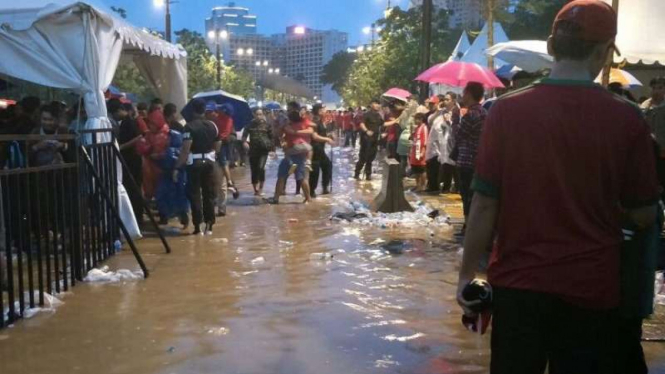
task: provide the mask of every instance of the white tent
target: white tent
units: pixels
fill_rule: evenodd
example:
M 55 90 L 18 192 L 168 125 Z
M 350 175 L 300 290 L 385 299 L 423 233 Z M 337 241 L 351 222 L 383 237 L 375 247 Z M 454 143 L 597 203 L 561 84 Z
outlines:
M 461 57 L 469 50 L 470 46 L 470 42 L 466 31 L 463 31 L 461 36 L 448 61 L 460 61 Z
M 17 3 L 4 0 L 0 5 L 0 73 L 45 86 L 72 90 L 84 97 L 86 113 L 90 116 L 85 128 L 94 129 L 110 127 L 103 93 L 111 83 L 122 54 L 125 61 L 133 60 L 159 96 L 182 107 L 186 104 L 187 82 L 186 54 L 183 49 L 153 36 L 104 11 L 88 2 L 69 0 L 24 0 Z
M 665 0 L 620 0 L 619 5 L 619 29 L 616 43 L 622 54 L 621 58 L 616 56 L 616 62 L 628 61 L 629 63 L 636 64 L 640 62 L 650 65 L 656 63 L 665 64 L 665 40 L 662 36 L 663 21 L 665 17 Z M 611 5 L 613 0 L 603 0 Z
M 485 53 L 489 46 L 488 43 L 488 25 L 487 22 L 471 46 L 466 52 L 460 61 L 474 63 L 476 63 L 482 66 L 488 66 L 487 57 Z M 495 22 L 494 25 L 494 44 L 508 42 L 509 40 L 504 30 L 500 24 Z M 494 59 L 494 69 L 498 69 L 507 63 L 499 59 Z
M 85 129 L 105 129 L 111 126 L 107 116 L 104 92 L 111 83 L 122 54 L 126 60 L 133 60 L 144 75 L 157 95 L 182 107 L 186 104 L 187 92 L 187 76 L 186 53 L 182 48 L 166 42 L 130 25 L 124 21 L 87 2 L 68 0 L 22 0 L 16 3 L 7 0 L 2 0 L 0 6 L 0 73 L 31 82 L 50 87 L 72 90 L 83 97 L 88 118 Z M 140 236 L 128 197 L 122 185 L 122 171 L 118 169 L 118 186 L 120 201 L 120 214 L 131 235 Z M 101 141 L 109 138 L 100 136 Z

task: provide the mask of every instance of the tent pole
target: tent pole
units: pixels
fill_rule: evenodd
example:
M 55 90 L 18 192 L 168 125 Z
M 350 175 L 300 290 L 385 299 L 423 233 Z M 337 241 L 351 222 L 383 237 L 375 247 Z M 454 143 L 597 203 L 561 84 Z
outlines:
M 605 65 L 603 69 L 602 76 L 602 84 L 604 87 L 608 87 L 609 83 L 610 74 L 612 66 L 614 54 L 614 50 L 613 49 L 609 55 L 608 55 L 606 64 Z M 617 13 L 618 15 L 619 9 L 619 0 L 613 0 L 612 2 L 612 6 Z

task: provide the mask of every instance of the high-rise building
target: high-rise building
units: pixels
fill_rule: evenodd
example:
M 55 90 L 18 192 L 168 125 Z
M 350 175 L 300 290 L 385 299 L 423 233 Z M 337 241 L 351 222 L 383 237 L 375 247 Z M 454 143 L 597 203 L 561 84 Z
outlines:
M 481 27 L 483 23 L 482 8 L 483 4 L 482 0 L 432 0 L 434 9 L 444 9 L 450 11 L 449 28 L 476 29 Z M 414 7 L 422 6 L 424 0 L 411 0 L 411 6 Z
M 215 54 L 218 42 L 223 60 L 226 64 L 234 65 L 248 72 L 257 80 L 270 73 L 284 75 L 299 81 L 312 90 L 317 98 L 325 102 L 336 102 L 341 99 L 330 87 L 322 85 L 321 78 L 323 68 L 332 58 L 335 53 L 346 50 L 348 45 L 348 37 L 346 33 L 335 30 L 324 31 L 311 29 L 301 26 L 289 26 L 285 33 L 266 36 L 256 33 L 256 17 L 249 14 L 249 9 L 235 6 L 234 2 L 225 7 L 217 7 L 212 10 L 213 16 L 205 21 L 208 45 L 211 51 Z M 224 31 L 224 37 L 219 36 Z
M 257 28 L 257 16 L 250 13 L 248 8 L 238 7 L 235 3 L 231 2 L 226 6 L 220 6 L 212 9 L 212 17 L 205 19 L 205 24 L 206 34 L 212 31 L 218 31 L 225 30 L 229 33 L 235 35 L 256 34 Z
M 284 74 L 299 81 L 309 87 L 319 99 L 325 102 L 339 102 L 339 96 L 328 86 L 324 86 L 320 79 L 325 65 L 329 62 L 335 53 L 347 50 L 348 42 L 348 34 L 335 30 L 328 30 L 324 31 L 311 29 L 301 26 L 289 26 L 286 31 L 284 46 Z

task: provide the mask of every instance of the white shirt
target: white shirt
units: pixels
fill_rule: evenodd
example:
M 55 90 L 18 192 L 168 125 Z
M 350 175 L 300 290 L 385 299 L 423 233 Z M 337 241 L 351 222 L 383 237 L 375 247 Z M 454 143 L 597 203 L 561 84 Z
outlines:
M 447 154 L 447 144 L 445 140 L 443 127 L 444 121 L 440 111 L 432 115 L 434 118 L 427 141 L 426 150 L 426 160 L 430 160 L 436 157 L 441 162 L 443 155 Z

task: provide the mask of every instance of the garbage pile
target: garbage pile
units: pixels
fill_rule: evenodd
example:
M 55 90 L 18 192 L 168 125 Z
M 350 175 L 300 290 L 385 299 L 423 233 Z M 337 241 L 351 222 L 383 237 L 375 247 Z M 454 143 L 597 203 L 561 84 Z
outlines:
M 105 266 L 100 269 L 91 269 L 83 280 L 84 282 L 93 283 L 115 283 L 128 280 L 138 280 L 143 278 L 143 273 L 140 271 L 131 271 L 126 269 L 122 269 L 115 271 L 110 271 L 108 266 Z
M 48 312 L 53 313 L 57 307 L 61 306 L 64 302 L 52 295 L 46 292 L 43 293 L 44 299 L 44 305 L 31 308 L 28 305 L 27 300 L 29 300 L 29 293 L 27 290 L 24 294 L 24 300 L 26 300 L 26 307 L 23 312 L 23 316 L 19 315 L 20 311 L 20 301 L 14 301 L 14 308 L 15 318 L 21 317 L 25 319 L 29 319 L 40 313 Z M 2 315 L 3 320 L 6 324 L 10 319 L 10 311 L 8 306 L 5 306 Z M 39 300 L 39 291 L 33 291 L 33 296 L 34 300 Z
M 369 207 L 361 202 L 341 199 L 336 206 L 330 219 L 335 222 L 342 224 L 351 224 L 388 229 L 389 228 L 405 228 L 434 226 L 441 227 L 450 227 L 450 217 L 443 215 L 437 210 L 433 209 L 423 202 L 416 202 L 417 209 L 413 212 L 382 213 L 370 211 Z

